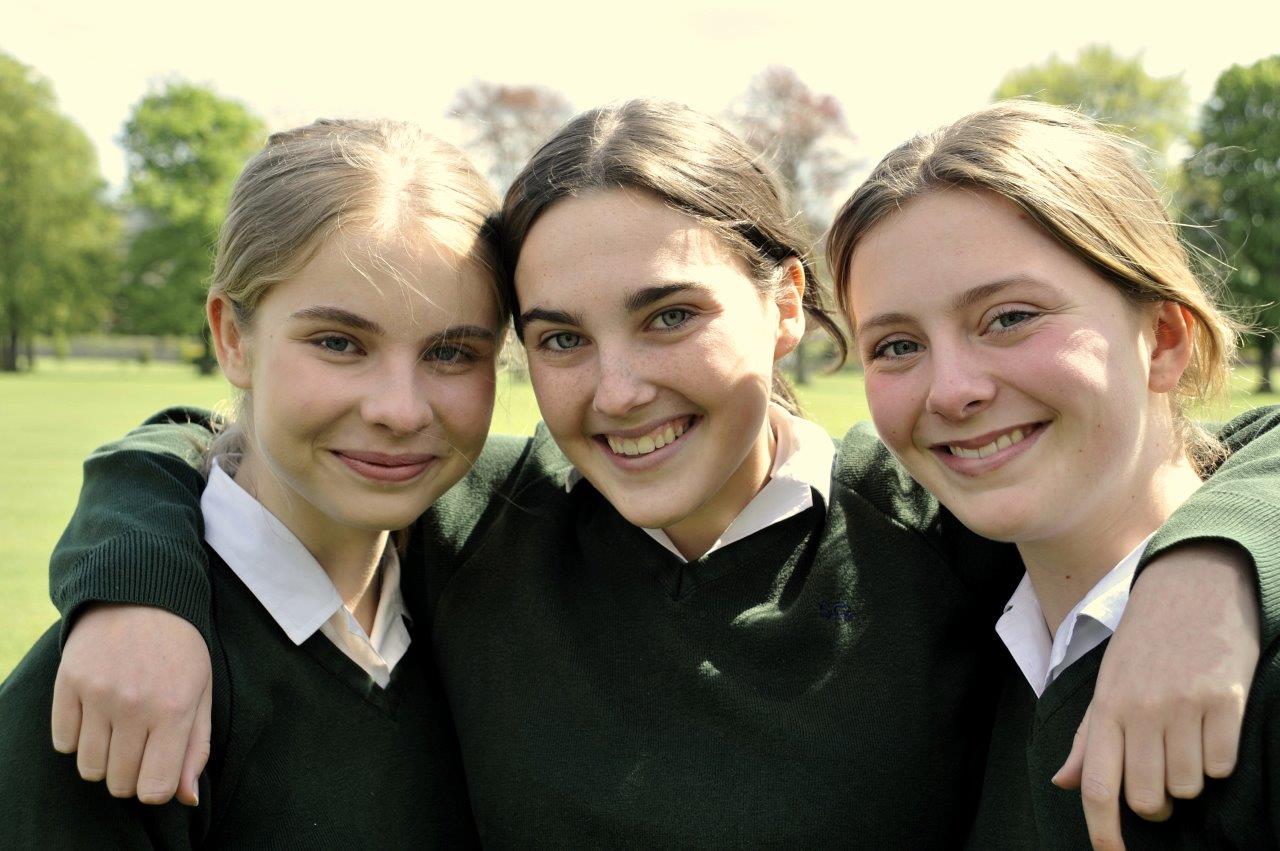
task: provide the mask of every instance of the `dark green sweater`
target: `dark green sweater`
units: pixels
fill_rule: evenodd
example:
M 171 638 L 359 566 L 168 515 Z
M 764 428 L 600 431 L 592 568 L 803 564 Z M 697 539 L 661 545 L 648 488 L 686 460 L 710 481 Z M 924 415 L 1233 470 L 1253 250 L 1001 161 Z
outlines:
M 1062 672 L 1038 700 L 1018 667 L 1009 658 L 987 765 L 980 810 L 968 846 L 987 851 L 1006 849 L 1088 849 L 1088 832 L 1077 792 L 1063 791 L 1049 782 L 1070 750 L 1075 733 L 1092 698 L 1105 643 Z M 1248 706 L 1237 766 L 1229 779 L 1209 782 L 1203 794 L 1193 801 L 1176 801 L 1171 819 L 1162 823 L 1148 822 L 1122 807 L 1122 833 L 1127 849 L 1280 849 L 1280 732 L 1280 660 L 1274 647 L 1261 661 Z
M 1018 573 L 1011 551 L 969 536 L 898 468 L 867 429 L 855 429 L 842 441 L 830 501 L 686 566 L 627 523 L 586 483 L 567 496 L 561 485 L 565 462 L 542 430 L 533 440 L 493 439 L 471 475 L 425 516 L 415 540 L 429 570 L 405 570 L 409 603 L 431 614 L 437 655 L 456 719 L 475 811 L 484 842 L 495 847 L 589 845 L 773 846 L 816 843 L 871 846 L 907 841 L 914 847 L 953 847 L 963 840 L 976 802 L 1001 657 L 991 626 Z M 89 460 L 80 508 L 55 558 L 54 598 L 65 612 L 94 599 L 132 600 L 165 606 L 202 626 L 201 574 L 188 542 L 199 537 L 198 478 L 179 457 L 199 426 L 148 428 Z M 1280 571 L 1274 541 L 1252 529 L 1280 518 L 1280 435 L 1266 434 L 1238 453 L 1170 522 L 1153 551 L 1190 538 L 1227 537 L 1253 551 L 1262 582 L 1265 629 L 1274 636 Z M 1232 433 L 1244 440 L 1265 432 L 1278 418 L 1273 414 L 1236 423 Z
M 214 688 L 212 758 L 200 782 L 200 806 L 192 808 L 173 803 L 156 808 L 110 797 L 104 784 L 81 782 L 72 756 L 55 753 L 48 742 L 51 693 L 59 659 L 58 629 L 52 627 L 0 687 L 0 848 L 204 847 L 208 846 L 405 848 L 475 846 L 476 840 L 451 720 L 422 636 L 397 665 L 385 691 L 319 632 L 296 647 L 228 567 L 209 550 Z

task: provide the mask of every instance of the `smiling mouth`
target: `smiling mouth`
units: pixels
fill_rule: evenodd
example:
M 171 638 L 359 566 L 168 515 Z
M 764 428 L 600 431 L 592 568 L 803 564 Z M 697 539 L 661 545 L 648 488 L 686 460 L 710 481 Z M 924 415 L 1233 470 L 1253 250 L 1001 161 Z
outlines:
M 1045 427 L 1046 423 L 1036 423 L 1017 427 L 999 436 L 993 440 L 977 447 L 954 444 L 942 444 L 938 447 L 954 456 L 967 459 L 983 459 L 994 455 L 998 452 L 1020 443 Z
M 683 416 L 662 424 L 646 433 L 638 436 L 621 436 L 606 433 L 598 436 L 608 447 L 613 454 L 628 457 L 645 456 L 675 442 L 691 428 L 695 418 L 691 416 Z

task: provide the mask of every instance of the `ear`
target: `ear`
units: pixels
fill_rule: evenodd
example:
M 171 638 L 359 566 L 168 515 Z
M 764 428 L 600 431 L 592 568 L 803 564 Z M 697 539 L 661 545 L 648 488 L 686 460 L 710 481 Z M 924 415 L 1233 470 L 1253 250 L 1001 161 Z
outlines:
M 806 284 L 804 269 L 797 257 L 790 257 L 782 264 L 783 278 L 774 299 L 779 311 L 779 324 L 775 347 L 774 361 L 779 360 L 791 352 L 797 347 L 805 332 L 804 296 Z
M 230 383 L 240 389 L 251 390 L 251 372 L 249 365 L 246 337 L 236 318 L 233 304 L 222 294 L 210 293 L 206 306 L 211 335 L 219 365 Z
M 1172 301 L 1165 301 L 1160 304 L 1155 316 L 1154 343 L 1150 356 L 1149 389 L 1154 392 L 1167 393 L 1173 391 L 1177 386 L 1190 361 L 1193 349 L 1196 317 L 1185 305 Z

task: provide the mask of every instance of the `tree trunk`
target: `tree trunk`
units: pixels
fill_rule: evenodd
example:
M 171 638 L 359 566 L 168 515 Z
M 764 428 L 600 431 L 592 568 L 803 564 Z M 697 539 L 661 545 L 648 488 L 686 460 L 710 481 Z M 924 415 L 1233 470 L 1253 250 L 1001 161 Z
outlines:
M 18 331 L 15 325 L 10 327 L 8 331 L 0 341 L 0 372 L 18 372 L 17 358 L 19 346 Z
M 30 336 L 25 340 L 26 363 L 28 371 L 34 371 L 36 364 L 36 357 L 34 336 Z
M 213 349 L 211 337 L 207 328 L 206 328 L 202 336 L 202 341 L 203 345 L 202 352 L 196 361 L 196 366 L 199 374 L 203 376 L 212 375 L 218 366 L 216 356 Z
M 793 353 L 793 374 L 796 386 L 806 386 L 809 382 L 809 367 L 806 347 L 802 341 L 797 346 Z
M 1272 372 L 1274 351 L 1276 342 L 1275 336 L 1269 332 L 1261 334 L 1259 341 L 1259 368 L 1260 378 L 1256 393 L 1273 393 Z

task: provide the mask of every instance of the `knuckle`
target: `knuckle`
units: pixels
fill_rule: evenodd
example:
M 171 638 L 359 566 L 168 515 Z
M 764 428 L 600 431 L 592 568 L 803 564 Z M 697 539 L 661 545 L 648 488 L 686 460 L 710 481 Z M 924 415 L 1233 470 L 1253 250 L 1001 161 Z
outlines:
M 1181 799 L 1191 799 L 1197 797 L 1203 790 L 1203 781 L 1180 781 L 1168 783 L 1168 791 L 1171 796 Z
M 1137 788 L 1126 793 L 1126 800 L 1130 808 L 1136 813 L 1143 815 L 1156 815 L 1164 806 L 1164 795 L 1149 788 Z
M 155 805 L 166 803 L 173 797 L 177 790 L 177 779 L 170 781 L 160 778 L 149 778 L 144 780 L 140 779 L 137 790 L 137 796 L 141 803 Z
M 1081 796 L 1087 804 L 1100 806 L 1114 803 L 1116 796 L 1116 791 L 1101 778 L 1095 775 L 1087 775 L 1082 779 L 1081 788 Z
M 135 792 L 134 788 L 122 783 L 115 783 L 107 782 L 107 788 L 109 793 L 112 797 L 120 799 L 125 799 L 133 797 Z

